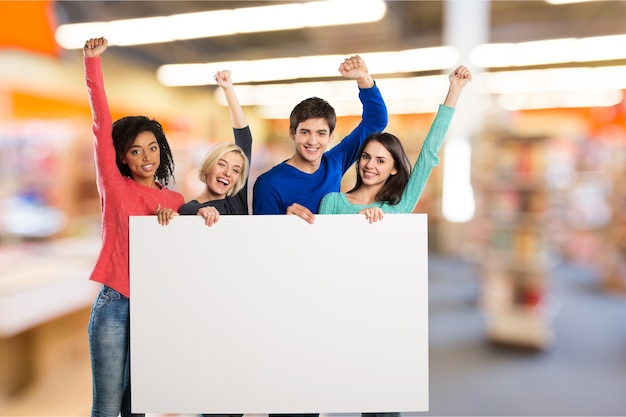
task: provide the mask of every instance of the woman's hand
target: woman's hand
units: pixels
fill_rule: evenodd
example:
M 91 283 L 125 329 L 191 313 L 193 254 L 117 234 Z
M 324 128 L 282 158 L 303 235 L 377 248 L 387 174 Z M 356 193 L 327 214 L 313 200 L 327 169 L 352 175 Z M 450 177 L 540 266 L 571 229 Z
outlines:
M 472 75 L 470 70 L 466 66 L 460 65 L 452 71 L 449 75 L 449 80 L 451 85 L 457 85 L 462 88 L 466 86 L 472 79 Z
M 220 214 L 216 208 L 212 206 L 206 206 L 208 207 L 203 207 L 199 209 L 197 215 L 202 216 L 205 220 L 205 224 L 210 227 L 211 226 L 218 222 Z
M 371 208 L 366 208 L 358 212 L 358 214 L 364 214 L 366 219 L 368 220 L 370 224 L 383 219 L 384 215 L 384 214 L 381 208 L 377 207 L 369 207 Z
M 170 221 L 174 217 L 179 215 L 179 213 L 169 208 L 161 208 L 160 204 L 159 204 L 156 209 L 156 213 L 158 220 L 159 224 L 164 225 L 168 225 Z
M 107 48 L 108 42 L 106 38 L 102 37 L 98 38 L 94 38 L 88 39 L 85 43 L 83 50 L 84 55 L 88 57 L 97 57 L 101 55 Z

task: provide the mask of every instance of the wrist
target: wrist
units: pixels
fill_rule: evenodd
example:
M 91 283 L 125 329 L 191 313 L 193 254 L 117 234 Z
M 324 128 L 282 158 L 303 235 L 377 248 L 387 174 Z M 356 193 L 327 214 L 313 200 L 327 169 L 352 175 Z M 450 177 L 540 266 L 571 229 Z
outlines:
M 361 88 L 365 89 L 372 88 L 375 84 L 374 80 L 373 79 L 370 74 L 366 75 L 358 78 L 357 81 L 358 87 Z

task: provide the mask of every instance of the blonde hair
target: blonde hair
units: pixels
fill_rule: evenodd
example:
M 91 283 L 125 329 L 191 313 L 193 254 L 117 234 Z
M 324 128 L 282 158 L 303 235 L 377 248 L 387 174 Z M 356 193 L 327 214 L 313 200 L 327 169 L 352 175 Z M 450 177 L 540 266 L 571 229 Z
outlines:
M 237 145 L 231 142 L 221 142 L 212 147 L 203 157 L 198 166 L 198 178 L 204 183 L 206 180 L 206 173 L 211 170 L 224 155 L 231 152 L 237 152 L 243 159 L 242 169 L 239 177 L 234 186 L 227 193 L 226 197 L 230 197 L 238 193 L 245 185 L 248 177 L 249 165 L 249 161 L 243 150 Z

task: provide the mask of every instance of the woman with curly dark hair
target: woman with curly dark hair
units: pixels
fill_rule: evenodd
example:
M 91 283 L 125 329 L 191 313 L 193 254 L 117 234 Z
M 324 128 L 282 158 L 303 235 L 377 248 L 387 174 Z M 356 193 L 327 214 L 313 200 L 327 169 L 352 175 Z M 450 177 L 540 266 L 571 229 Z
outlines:
M 93 38 L 86 41 L 83 49 L 85 74 L 93 120 L 94 144 L 97 188 L 101 199 L 102 221 L 102 248 L 89 279 L 103 284 L 93 304 L 88 327 L 92 368 L 93 395 L 91 416 L 130 416 L 129 338 L 130 340 L 129 309 L 130 286 L 129 281 L 129 217 L 137 215 L 154 215 L 158 207 L 179 207 L 185 202 L 182 194 L 165 188 L 173 178 L 174 164 L 171 151 L 161 125 L 156 121 L 143 116 L 124 117 L 113 123 L 107 101 L 101 68 L 101 54 L 107 49 L 107 40 L 103 38 Z

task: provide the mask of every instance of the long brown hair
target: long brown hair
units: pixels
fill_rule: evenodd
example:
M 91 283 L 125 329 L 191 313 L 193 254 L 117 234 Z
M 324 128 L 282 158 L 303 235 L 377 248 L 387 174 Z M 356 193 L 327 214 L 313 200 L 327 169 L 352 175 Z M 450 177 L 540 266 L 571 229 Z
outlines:
M 385 147 L 385 148 L 392 156 L 397 173 L 390 176 L 376 196 L 376 201 L 386 202 L 392 205 L 398 204 L 407 185 L 411 171 L 411 165 L 407 155 L 399 139 L 395 135 L 384 132 L 370 135 L 363 143 L 358 153 L 358 157 L 356 165 L 356 184 L 348 193 L 358 190 L 363 184 L 359 169 L 359 163 L 363 155 L 364 150 L 367 144 L 372 141 L 376 141 Z

